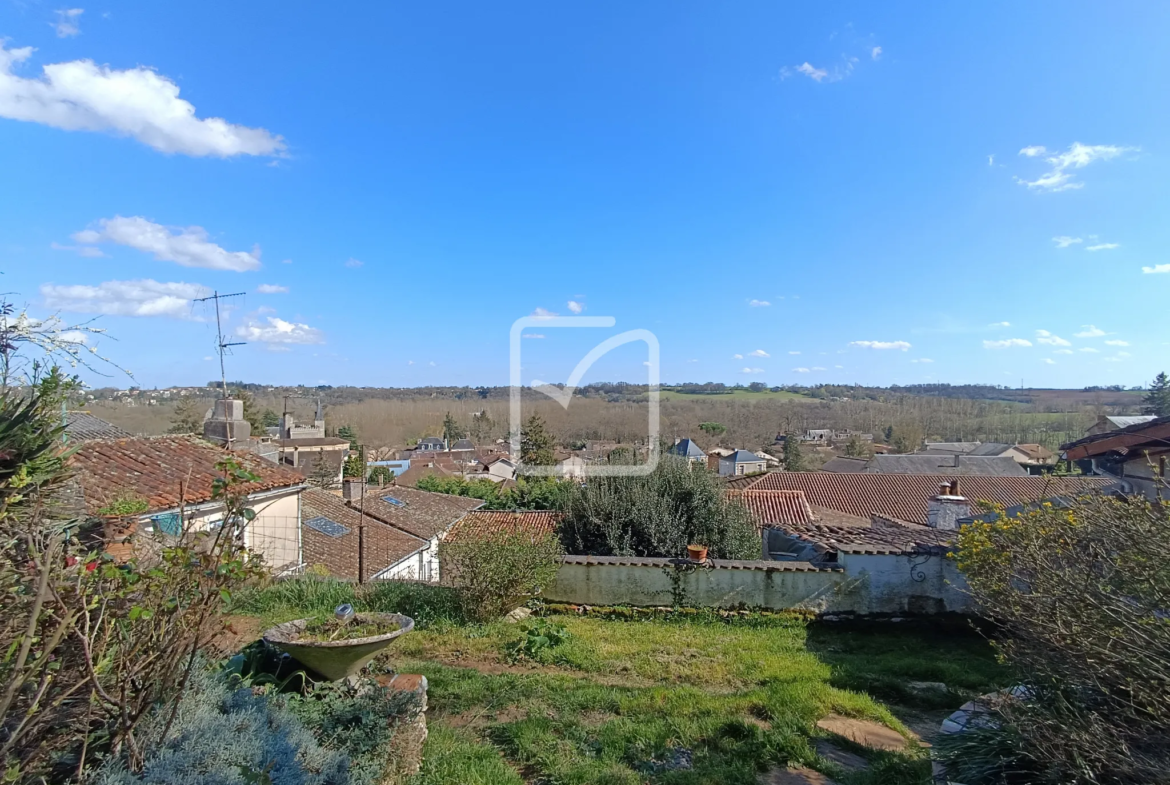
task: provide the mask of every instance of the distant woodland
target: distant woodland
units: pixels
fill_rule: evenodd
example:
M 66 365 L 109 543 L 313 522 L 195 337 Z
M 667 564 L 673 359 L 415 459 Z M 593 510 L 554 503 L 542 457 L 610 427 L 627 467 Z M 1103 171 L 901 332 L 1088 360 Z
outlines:
M 983 386 L 927 385 L 897 388 L 832 387 L 803 388 L 757 388 L 759 394 L 720 385 L 673 386 L 661 402 L 661 435 L 667 439 L 690 437 L 703 446 L 745 447 L 754 450 L 772 446 L 777 433 L 815 428 L 851 429 L 874 434 L 876 441 L 919 445 L 924 439 L 1040 443 L 1052 448 L 1081 436 L 1100 414 L 1138 413 L 1141 407 L 1142 392 L 1115 388 L 1080 390 L 1020 390 Z M 425 436 L 441 436 L 448 412 L 460 430 L 480 442 L 507 437 L 508 388 L 272 388 L 262 385 L 234 383 L 233 389 L 245 389 L 252 398 L 251 407 L 273 419 L 287 408 L 300 423 L 312 420 L 318 398 L 322 401 L 329 433 L 347 425 L 356 431 L 359 441 L 371 447 L 404 447 Z M 574 447 L 589 439 L 630 443 L 646 439 L 648 411 L 647 392 L 643 385 L 595 385 L 579 389 L 567 411 L 543 394 L 524 390 L 524 413 L 540 413 L 563 446 Z M 137 434 L 164 434 L 176 419 L 174 400 L 130 406 L 110 399 L 114 391 L 101 390 L 84 408 Z M 725 430 L 714 436 L 699 429 L 700 423 L 719 423 Z M 213 396 L 204 391 L 198 405 L 210 408 Z

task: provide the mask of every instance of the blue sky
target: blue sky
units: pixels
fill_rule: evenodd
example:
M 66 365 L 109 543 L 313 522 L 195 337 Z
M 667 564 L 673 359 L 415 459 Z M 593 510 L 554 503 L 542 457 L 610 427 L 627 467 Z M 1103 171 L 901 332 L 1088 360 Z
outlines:
M 327 11 L 270 3 L 83 3 L 78 6 L 0 0 L 0 183 L 0 271 L 33 314 L 80 320 L 96 315 L 110 337 L 91 339 L 148 387 L 200 383 L 216 376 L 214 324 L 191 299 L 212 290 L 247 293 L 229 313 L 230 377 L 277 383 L 377 385 L 507 384 L 510 324 L 531 313 L 617 317 L 615 330 L 530 330 L 522 344 L 525 379 L 564 380 L 587 349 L 614 332 L 644 327 L 659 336 L 663 381 L 908 383 L 936 381 L 1064 386 L 1141 383 L 1170 364 L 1164 316 L 1170 285 L 1170 103 L 1170 6 L 1157 3 L 908 4 L 648 3 L 372 4 Z M 587 379 L 646 379 L 645 350 L 630 344 L 599 363 Z

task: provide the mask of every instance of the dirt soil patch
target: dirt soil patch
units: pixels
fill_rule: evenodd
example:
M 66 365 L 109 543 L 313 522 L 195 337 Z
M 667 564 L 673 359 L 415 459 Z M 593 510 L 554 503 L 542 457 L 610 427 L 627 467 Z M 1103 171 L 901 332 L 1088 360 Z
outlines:
M 819 728 L 847 739 L 854 743 L 874 750 L 895 751 L 905 751 L 908 742 L 901 734 L 875 722 L 867 720 L 862 720 L 832 714 L 816 722 Z
M 836 785 L 835 781 L 831 780 L 824 775 L 814 770 L 803 767 L 774 768 L 759 777 L 758 781 L 759 785 Z

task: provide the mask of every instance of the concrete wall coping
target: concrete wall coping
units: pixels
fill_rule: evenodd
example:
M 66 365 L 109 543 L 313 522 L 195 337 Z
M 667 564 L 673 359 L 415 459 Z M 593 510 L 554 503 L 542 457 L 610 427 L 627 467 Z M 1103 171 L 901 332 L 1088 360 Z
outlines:
M 738 560 L 709 560 L 706 564 L 715 569 L 748 570 L 771 572 L 844 572 L 843 568 L 839 567 L 818 566 L 806 561 Z M 652 557 L 599 556 L 595 555 L 567 555 L 563 557 L 563 564 L 579 565 L 648 567 L 659 568 L 670 565 L 699 565 L 686 559 L 679 559 Z

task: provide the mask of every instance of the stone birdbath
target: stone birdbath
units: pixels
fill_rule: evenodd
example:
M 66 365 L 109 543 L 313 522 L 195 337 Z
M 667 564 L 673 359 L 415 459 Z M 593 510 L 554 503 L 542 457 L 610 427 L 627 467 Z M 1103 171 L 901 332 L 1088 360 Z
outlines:
M 305 634 L 315 620 L 307 618 L 290 621 L 270 628 L 262 635 L 265 642 L 279 649 L 330 680 L 337 681 L 355 674 L 376 655 L 387 647 L 397 638 L 413 630 L 414 622 L 410 617 L 391 613 L 355 613 L 350 605 L 342 605 L 334 613 L 335 629 L 329 636 Z M 360 637 L 347 635 L 347 628 L 352 628 Z M 380 633 L 376 632 L 378 625 L 388 631 Z M 366 634 L 371 628 L 375 628 L 374 634 Z

